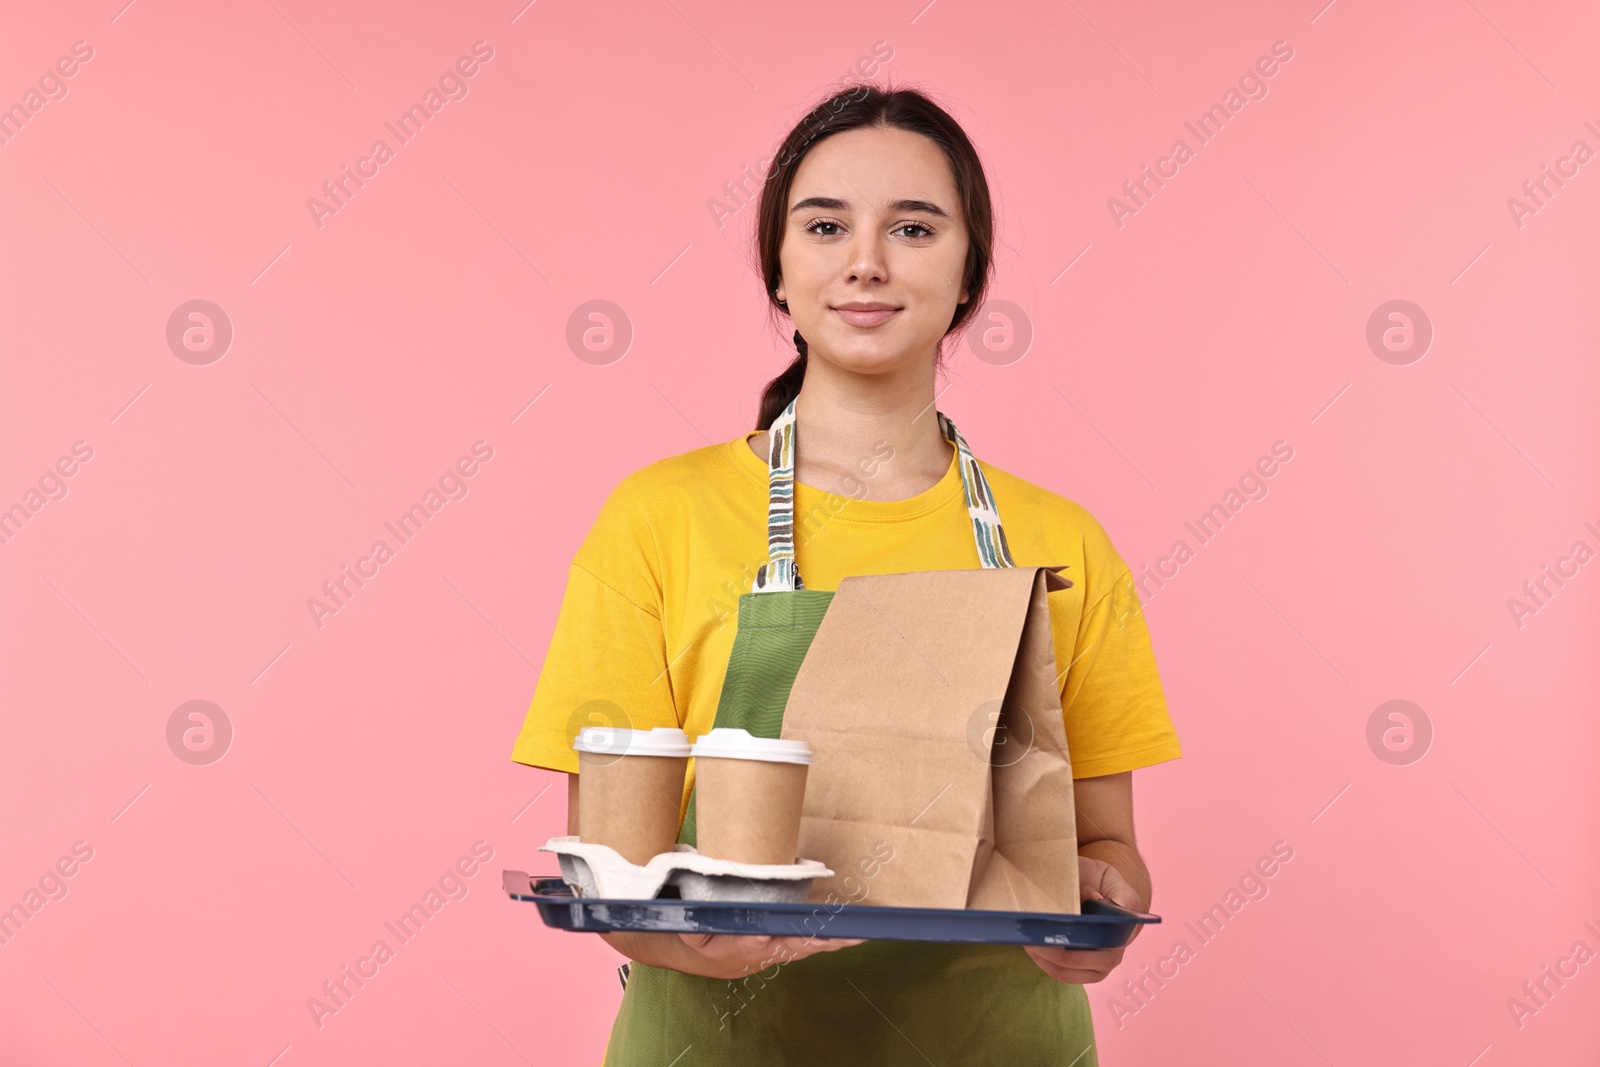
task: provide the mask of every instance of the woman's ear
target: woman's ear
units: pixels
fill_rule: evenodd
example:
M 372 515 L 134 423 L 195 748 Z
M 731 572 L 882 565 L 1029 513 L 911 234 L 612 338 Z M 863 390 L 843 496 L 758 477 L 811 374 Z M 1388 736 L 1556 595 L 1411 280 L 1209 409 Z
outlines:
M 778 283 L 774 291 L 774 294 L 778 302 L 786 305 L 787 302 L 784 289 L 784 284 L 780 276 Z

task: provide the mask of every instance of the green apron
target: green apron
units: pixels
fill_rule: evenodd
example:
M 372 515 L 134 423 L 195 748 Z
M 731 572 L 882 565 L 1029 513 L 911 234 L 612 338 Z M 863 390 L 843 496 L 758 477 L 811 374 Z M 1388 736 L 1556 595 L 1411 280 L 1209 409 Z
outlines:
M 782 963 L 730 982 L 632 962 L 626 972 L 623 1000 L 607 1045 L 606 1067 L 741 1067 L 854 1063 L 879 1065 L 986 1064 L 1098 1067 L 1089 1004 L 1083 987 L 1046 976 L 1020 947 L 870 940 L 863 944 Z M 769 429 L 769 562 L 759 569 L 752 592 L 740 596 L 736 635 L 713 726 L 743 728 L 758 736 L 778 737 L 791 686 L 834 593 L 804 588 L 795 563 L 793 536 L 795 405 L 792 401 Z M 985 567 L 1014 566 L 987 481 L 954 425 L 937 412 L 943 435 L 955 446 L 980 562 Z M 692 791 L 678 841 L 695 844 L 696 789 Z

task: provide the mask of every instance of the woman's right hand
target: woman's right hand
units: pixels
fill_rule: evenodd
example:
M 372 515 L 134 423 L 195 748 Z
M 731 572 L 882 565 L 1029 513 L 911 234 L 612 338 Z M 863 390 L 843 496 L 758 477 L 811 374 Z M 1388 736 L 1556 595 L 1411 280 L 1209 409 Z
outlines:
M 823 952 L 833 951 L 863 943 L 861 939 L 811 938 L 792 936 L 709 934 L 682 933 L 678 937 L 705 962 L 704 970 L 697 966 L 694 971 L 709 977 L 735 979 L 784 963 Z

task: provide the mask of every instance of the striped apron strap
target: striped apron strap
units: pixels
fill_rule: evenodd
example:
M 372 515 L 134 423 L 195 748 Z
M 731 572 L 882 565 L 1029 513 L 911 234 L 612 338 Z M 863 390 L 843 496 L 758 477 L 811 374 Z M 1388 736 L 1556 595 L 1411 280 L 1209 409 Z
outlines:
M 768 540 L 769 558 L 756 572 L 752 593 L 804 590 L 795 555 L 795 524 L 796 397 L 779 415 L 768 430 L 769 464 Z M 1015 567 L 1006 539 L 996 503 L 985 475 L 956 426 L 942 412 L 935 412 L 944 437 L 955 446 L 966 506 L 981 567 Z

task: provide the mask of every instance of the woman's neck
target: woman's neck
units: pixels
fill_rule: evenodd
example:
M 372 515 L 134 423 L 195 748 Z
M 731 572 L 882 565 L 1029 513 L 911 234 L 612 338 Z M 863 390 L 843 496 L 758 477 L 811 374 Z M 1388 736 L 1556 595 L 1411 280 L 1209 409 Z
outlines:
M 938 427 L 932 360 L 895 377 L 844 374 L 819 359 L 810 359 L 796 406 L 797 445 L 796 480 L 802 484 L 857 498 L 880 500 L 904 499 L 928 490 L 949 472 L 954 450 Z M 767 457 L 765 433 L 751 442 L 759 456 Z

